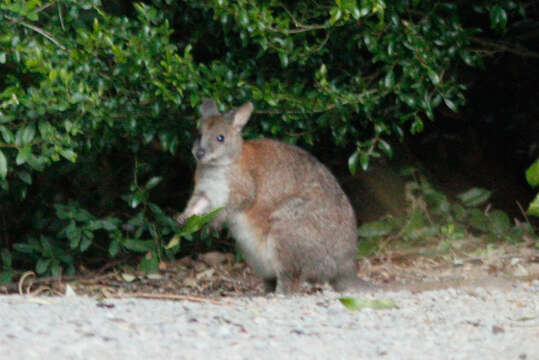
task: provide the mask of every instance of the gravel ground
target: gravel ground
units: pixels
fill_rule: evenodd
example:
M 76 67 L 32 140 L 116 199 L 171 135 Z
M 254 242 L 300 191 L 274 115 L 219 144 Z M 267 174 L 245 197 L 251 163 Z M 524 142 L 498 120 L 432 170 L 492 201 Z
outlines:
M 338 300 L 339 294 L 329 291 L 317 295 L 284 297 L 223 298 L 220 303 L 129 299 L 107 300 L 100 302 L 93 298 L 76 296 L 64 297 L 38 297 L 0 296 L 0 359 L 7 359 L 225 359 L 429 359 L 539 359 L 539 280 L 529 283 L 517 283 L 505 288 L 486 287 L 437 290 L 413 294 L 407 291 L 356 294 L 352 296 L 369 299 L 391 299 L 398 304 L 399 309 L 348 311 Z

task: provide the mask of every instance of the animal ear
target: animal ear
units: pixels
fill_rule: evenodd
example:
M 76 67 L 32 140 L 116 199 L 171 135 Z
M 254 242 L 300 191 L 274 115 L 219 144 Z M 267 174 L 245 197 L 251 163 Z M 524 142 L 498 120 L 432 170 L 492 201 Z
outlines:
M 243 128 L 248 121 L 253 111 L 254 107 L 252 103 L 251 102 L 247 102 L 241 106 L 234 112 L 232 125 L 239 131 Z
M 212 99 L 205 99 L 203 103 L 200 105 L 199 110 L 202 116 L 202 118 L 207 118 L 212 116 L 216 116 L 220 115 L 220 114 L 217 108 L 217 103 Z

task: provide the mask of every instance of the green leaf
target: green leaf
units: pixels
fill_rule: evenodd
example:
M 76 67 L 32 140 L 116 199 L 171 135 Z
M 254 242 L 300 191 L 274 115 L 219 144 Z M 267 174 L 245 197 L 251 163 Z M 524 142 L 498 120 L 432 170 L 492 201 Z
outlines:
M 115 239 L 110 242 L 108 251 L 110 256 L 110 257 L 114 257 L 119 253 L 120 247 L 120 242 L 117 240 Z
M 488 201 L 492 193 L 491 191 L 481 188 L 476 187 L 458 195 L 457 194 L 457 198 L 467 207 L 475 207 L 480 205 Z
M 323 63 L 320 67 L 318 71 L 319 74 L 323 77 L 325 77 L 327 74 L 327 66 Z
M 79 221 L 80 222 L 88 222 L 92 220 L 93 220 L 93 216 L 86 210 L 82 208 L 77 205 L 77 206 L 73 208 L 73 211 L 75 220 Z
M 451 205 L 451 209 L 454 214 L 455 218 L 459 221 L 463 221 L 467 216 L 468 214 L 465 208 L 459 204 L 457 203 L 455 203 Z
M 159 176 L 154 176 L 156 177 L 152 177 L 147 183 L 146 182 L 145 189 L 150 190 L 157 186 L 163 179 L 163 178 Z
M 416 134 L 422 132 L 424 127 L 424 125 L 422 121 L 419 117 L 416 117 L 412 125 L 410 130 L 412 134 Z
M 349 170 L 352 175 L 355 175 L 357 171 L 357 167 L 359 154 L 359 150 L 357 150 L 349 157 L 348 162 L 348 166 Z
M 495 243 L 500 241 L 501 240 L 499 236 L 493 233 L 488 233 L 484 235 L 483 240 L 488 243 Z
M 384 83 L 385 87 L 389 89 L 390 88 L 395 84 L 395 75 L 393 71 L 389 71 L 386 75 L 384 79 Z
M 176 246 L 179 246 L 180 244 L 181 235 L 179 234 L 175 234 L 171 239 L 169 242 L 165 247 L 167 250 L 172 248 Z
M 30 145 L 26 145 L 18 148 L 18 153 L 16 159 L 16 163 L 17 165 L 21 165 L 25 163 L 27 161 L 31 154 L 31 147 Z
M 483 212 L 476 208 L 475 208 L 471 210 L 470 209 L 470 214 L 469 223 L 472 227 L 480 231 L 485 232 L 489 232 L 490 230 L 490 222 L 488 217 Z
M 334 25 L 341 17 L 342 16 L 342 12 L 340 8 L 336 7 L 332 7 L 330 11 L 330 19 L 329 21 L 330 25 Z
M 491 27 L 494 29 L 499 30 L 503 30 L 506 28 L 507 22 L 507 14 L 505 10 L 500 6 L 496 5 L 497 6 L 493 6 L 490 10 L 490 15 Z
M 490 218 L 492 223 L 492 229 L 494 233 L 500 234 L 500 235 L 505 233 L 510 229 L 511 225 L 509 217 L 506 213 L 500 210 L 493 210 L 489 215 Z
M 36 267 L 35 266 L 36 273 L 40 275 L 45 273 L 48 269 L 50 265 L 51 261 L 51 259 L 49 258 L 41 258 L 37 260 Z
M 77 227 L 75 221 L 71 220 L 69 224 L 64 230 L 65 233 L 67 237 L 70 241 L 70 248 L 73 249 L 77 248 L 79 245 L 81 237 L 81 229 Z
M 145 193 L 140 191 L 136 191 L 130 198 L 129 205 L 133 208 L 139 207 L 138 206 L 139 204 L 144 201 L 145 197 Z
M 61 151 L 60 149 L 60 154 L 66 159 L 72 162 L 75 162 L 77 157 L 77 154 L 71 149 L 62 149 Z
M 457 112 L 458 110 L 458 108 L 456 104 L 451 100 L 446 97 L 443 98 L 445 105 L 454 112 Z
M 22 133 L 22 143 L 23 145 L 30 144 L 34 138 L 35 134 L 35 128 L 33 125 L 29 125 L 25 127 Z
M 145 253 L 152 250 L 154 244 L 154 240 L 148 240 L 130 239 L 126 239 L 121 242 L 123 247 L 127 248 L 129 250 L 141 253 Z
M 527 182 L 533 187 L 539 186 L 539 158 L 527 169 L 525 174 Z
M 461 50 L 459 54 L 463 61 L 469 66 L 473 66 L 475 65 L 474 60 L 473 56 L 472 58 L 472 53 L 469 51 L 464 49 L 462 50 Z
M 349 310 L 355 311 L 367 308 L 371 308 L 375 310 L 394 309 L 399 309 L 399 308 L 394 301 L 390 299 L 386 299 L 370 300 L 347 297 L 343 297 L 338 300 Z
M 450 211 L 450 204 L 448 200 L 446 195 L 434 189 L 430 183 L 426 182 L 421 182 L 421 190 L 424 195 L 428 205 L 433 208 L 433 212 L 437 214 L 447 215 Z
M 363 171 L 367 171 L 369 166 L 369 155 L 367 152 L 363 152 L 360 154 L 359 161 L 360 165 Z
M 13 143 L 15 139 L 13 134 L 8 128 L 4 126 L 0 126 L 0 132 L 5 143 L 7 144 L 11 144 Z
M 41 235 L 40 237 L 40 241 L 42 253 L 45 257 L 52 257 L 53 255 L 52 246 L 49 239 L 45 236 Z
M 437 73 L 430 69 L 428 71 L 428 75 L 433 85 L 438 85 L 440 82 L 440 77 Z
M 7 176 L 8 169 L 7 168 L 7 160 L 5 156 L 2 151 L 1 149 L 0 152 L 0 177 L 1 179 L 5 179 Z
M 31 254 L 38 251 L 40 249 L 35 246 L 31 244 L 25 243 L 16 243 L 13 245 L 14 251 L 15 249 L 18 253 L 19 252 L 27 254 Z
M 287 67 L 289 62 L 288 54 L 284 53 L 285 52 L 281 52 L 280 51 L 279 56 L 281 63 L 282 67 Z
M 23 181 L 25 184 L 30 185 L 32 184 L 32 178 L 29 172 L 25 170 L 20 170 L 22 171 L 17 171 L 17 175 L 21 181 Z
M 375 255 L 378 249 L 378 242 L 379 238 L 375 237 L 373 238 L 364 238 L 359 241 L 358 246 L 358 256 L 361 257 L 370 257 Z
M 403 237 L 409 239 L 416 240 L 423 237 L 426 226 L 425 223 L 426 222 L 424 214 L 421 210 L 418 209 L 411 212 L 409 216 L 407 224 L 403 227 L 402 231 Z
M 54 206 L 56 214 L 56 216 L 60 219 L 68 219 L 72 217 L 72 215 L 70 211 L 68 210 L 67 206 L 60 204 L 55 204 Z
M 378 146 L 380 150 L 382 150 L 390 159 L 393 155 L 393 151 L 390 144 L 385 141 L 386 140 L 380 139 L 378 143 Z
M 527 211 L 527 214 L 534 216 L 539 217 L 539 192 L 534 199 L 530 204 Z
M 513 226 L 508 233 L 505 234 L 508 241 L 509 242 L 513 244 L 516 244 L 520 242 L 524 241 L 524 235 L 527 231 L 521 227 Z
M 55 259 L 54 258 L 51 262 L 50 267 L 51 274 L 53 277 L 57 277 L 60 276 L 61 268 L 59 261 Z
M 148 252 L 144 257 L 139 264 L 138 268 L 142 271 L 148 274 L 149 273 L 153 273 L 158 271 L 159 269 L 159 260 L 158 256 L 154 253 L 152 252 Z
M 369 238 L 374 237 L 384 236 L 389 234 L 393 231 L 393 226 L 389 223 L 385 221 L 381 220 L 382 221 L 375 221 L 363 223 L 358 230 L 358 236 Z
M 101 229 L 106 230 L 104 231 L 110 232 L 117 229 L 120 222 L 119 218 L 110 217 L 98 221 L 99 225 L 98 228 L 97 228 L 93 230 Z
M 93 241 L 92 240 L 92 239 L 86 236 L 82 236 L 82 240 L 80 243 L 80 250 L 81 252 L 85 252 L 91 245 Z
M 352 10 L 352 15 L 355 20 L 357 20 L 361 17 L 361 13 L 358 7 L 357 6 L 353 6 L 355 7 Z
M 30 167 L 35 170 L 40 172 L 43 171 L 44 165 L 44 160 L 42 157 L 38 157 L 33 154 L 30 154 L 27 159 L 27 162 Z
M 189 218 L 181 230 L 181 235 L 187 235 L 193 233 L 197 231 L 205 224 L 215 217 L 222 209 L 222 207 L 214 210 L 202 216 L 194 215 Z

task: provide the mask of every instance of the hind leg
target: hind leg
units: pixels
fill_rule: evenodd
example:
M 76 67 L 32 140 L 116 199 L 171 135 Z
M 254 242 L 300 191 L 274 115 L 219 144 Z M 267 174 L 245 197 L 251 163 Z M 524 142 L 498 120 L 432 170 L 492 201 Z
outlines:
M 286 294 L 293 293 L 298 291 L 301 284 L 300 278 L 293 278 L 283 275 L 277 278 L 268 279 L 264 279 L 264 289 L 266 294 L 274 293 L 279 294 Z
M 264 279 L 264 290 L 266 294 L 275 292 L 276 291 L 277 283 L 277 278 L 272 278 L 268 279 Z
M 300 290 L 301 282 L 301 278 L 298 276 L 294 276 L 290 274 L 285 273 L 278 275 L 276 288 L 275 291 L 278 294 L 285 294 L 296 293 Z
M 327 222 L 328 217 L 326 213 L 320 209 L 320 204 L 313 200 L 296 197 L 291 197 L 279 205 L 281 206 L 271 213 L 270 218 L 271 225 L 268 235 L 268 240 L 272 244 L 274 251 L 275 274 L 277 275 L 277 284 L 276 291 L 282 293 L 297 292 L 303 280 L 307 280 L 311 282 L 325 281 L 334 278 L 338 272 L 338 264 L 332 250 L 335 245 L 340 245 L 331 240 L 335 235 L 334 231 L 329 231 Z
M 327 256 L 312 239 L 306 238 L 304 232 L 300 227 L 295 229 L 290 224 L 284 225 L 288 231 L 285 235 L 282 231 L 272 231 L 271 238 L 274 245 L 274 261 L 276 273 L 276 293 L 284 294 L 297 292 L 300 291 L 301 285 L 304 281 L 316 282 L 322 279 L 328 279 L 334 276 L 336 272 L 336 265 L 333 259 Z

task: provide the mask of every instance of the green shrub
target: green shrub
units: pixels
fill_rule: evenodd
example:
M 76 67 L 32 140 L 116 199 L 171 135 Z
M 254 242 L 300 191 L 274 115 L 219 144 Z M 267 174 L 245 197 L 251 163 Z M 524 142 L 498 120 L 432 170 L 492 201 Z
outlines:
M 329 136 L 336 145 L 358 144 L 349 161 L 351 171 L 368 166 L 369 157 L 393 153 L 387 136 L 421 132 L 425 121 L 434 120 L 436 107 L 445 106 L 456 112 L 464 102 L 465 85 L 459 77 L 459 69 L 482 64 L 474 38 L 480 29 L 467 25 L 475 15 L 488 20 L 495 31 L 502 33 L 520 8 L 514 1 L 497 0 L 464 2 L 396 1 L 375 0 L 322 2 L 236 1 L 153 0 L 135 4 L 129 1 L 103 2 L 96 0 L 0 0 L 0 209 L 2 281 L 10 281 L 13 268 L 34 268 L 40 274 L 71 273 L 83 258 L 104 259 L 128 250 L 145 254 L 140 267 L 148 271 L 179 249 L 163 247 L 182 232 L 169 217 L 178 210 L 187 195 L 192 169 L 181 175 L 180 184 L 172 184 L 171 172 L 182 162 L 189 165 L 191 137 L 197 125 L 194 109 L 204 97 L 216 98 L 224 109 L 252 99 L 257 109 L 249 137 L 263 134 L 310 146 Z
M 535 187 L 539 186 L 539 159 L 537 159 L 528 169 L 526 172 L 526 178 L 531 187 Z M 539 192 L 530 204 L 528 208 L 527 213 L 534 216 L 539 217 Z
M 397 238 L 411 245 L 423 245 L 435 243 L 440 247 L 448 248 L 454 245 L 456 240 L 462 240 L 474 235 L 482 238 L 488 243 L 501 242 L 513 244 L 523 242 L 526 235 L 534 236 L 534 228 L 529 223 L 512 222 L 507 213 L 497 209 L 492 209 L 489 203 L 491 192 L 481 188 L 472 188 L 458 195 L 456 200 L 451 200 L 444 194 L 436 189 L 423 177 L 414 177 L 411 181 L 406 184 L 405 196 L 406 200 L 405 215 L 399 216 L 388 216 L 376 221 L 363 223 L 359 228 L 359 236 L 363 239 L 360 243 L 360 255 L 371 255 L 378 251 L 381 239 L 393 239 Z

